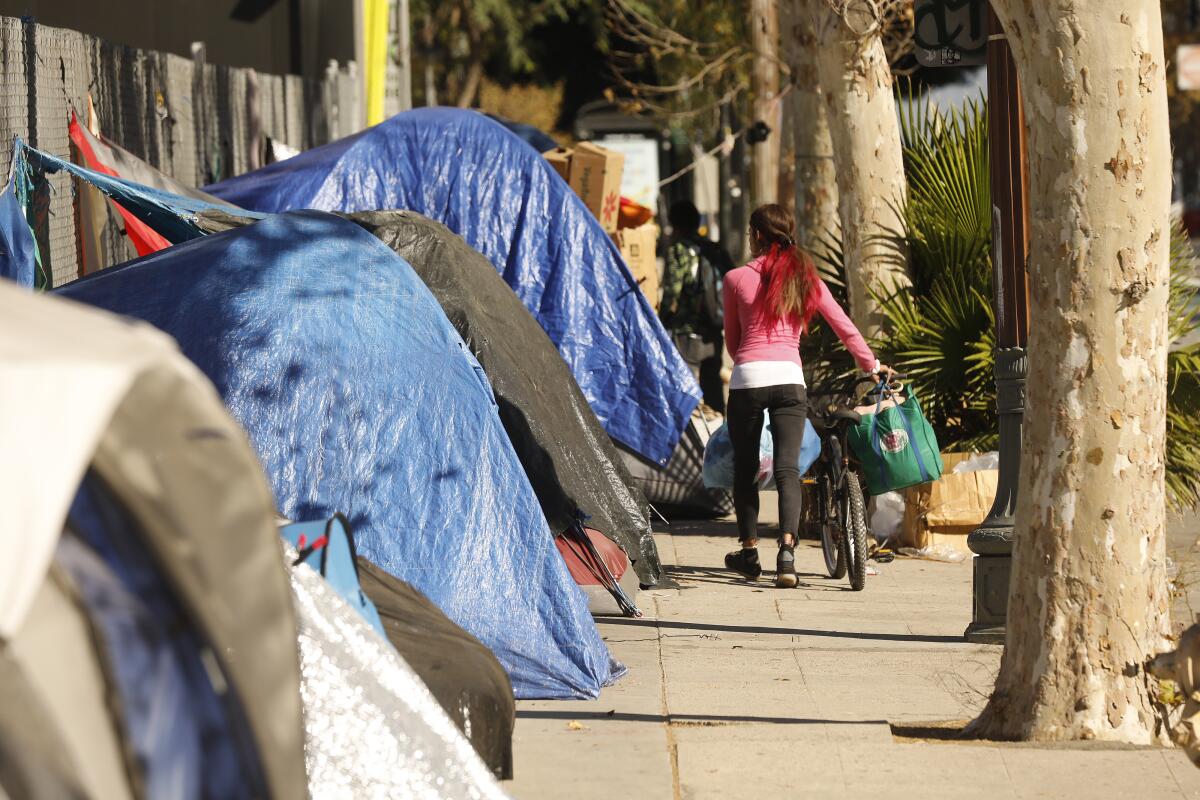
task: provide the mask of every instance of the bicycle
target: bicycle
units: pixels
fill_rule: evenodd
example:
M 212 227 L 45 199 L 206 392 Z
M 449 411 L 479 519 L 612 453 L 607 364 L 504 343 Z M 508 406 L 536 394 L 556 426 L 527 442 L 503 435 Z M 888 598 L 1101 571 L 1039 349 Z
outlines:
M 848 431 L 862 420 L 853 408 L 859 399 L 879 392 L 881 387 L 868 379 L 855 377 L 814 386 L 810 391 L 809 417 L 821 441 L 821 453 L 803 481 L 804 486 L 815 487 L 815 502 L 805 502 L 802 513 L 805 522 L 818 528 L 827 572 L 832 579 L 840 579 L 848 574 L 852 591 L 864 589 L 868 554 L 866 507 L 861 470 L 847 445 Z M 875 386 L 874 391 L 861 393 L 858 388 L 869 381 Z M 893 375 L 895 380 L 904 375 Z

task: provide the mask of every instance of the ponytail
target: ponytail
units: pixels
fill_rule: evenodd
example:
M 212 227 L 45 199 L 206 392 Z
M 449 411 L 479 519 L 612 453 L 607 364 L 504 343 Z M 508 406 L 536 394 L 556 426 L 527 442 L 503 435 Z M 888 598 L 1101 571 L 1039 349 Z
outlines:
M 769 329 L 773 329 L 783 320 L 805 332 L 815 313 L 819 294 L 819 278 L 811 257 L 795 245 L 790 236 L 786 236 L 771 244 L 763 259 L 763 274 L 766 279 L 764 311 L 764 317 Z
M 762 273 L 765 278 L 763 312 L 765 321 L 770 331 L 784 320 L 805 332 L 814 314 L 819 297 L 820 283 L 815 266 L 810 256 L 796 246 L 794 221 L 790 212 L 783 206 L 773 203 L 760 206 L 750 216 L 750 227 L 755 236 L 756 246 L 762 254 Z

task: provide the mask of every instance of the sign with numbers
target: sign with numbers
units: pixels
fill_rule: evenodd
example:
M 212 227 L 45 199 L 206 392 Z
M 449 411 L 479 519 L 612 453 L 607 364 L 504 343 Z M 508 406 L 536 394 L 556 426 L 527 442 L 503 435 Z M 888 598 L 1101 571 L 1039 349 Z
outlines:
M 933 67 L 966 66 L 983 64 L 986 60 L 988 1 L 984 0 L 916 0 L 914 7 L 914 41 L 916 58 L 922 66 Z

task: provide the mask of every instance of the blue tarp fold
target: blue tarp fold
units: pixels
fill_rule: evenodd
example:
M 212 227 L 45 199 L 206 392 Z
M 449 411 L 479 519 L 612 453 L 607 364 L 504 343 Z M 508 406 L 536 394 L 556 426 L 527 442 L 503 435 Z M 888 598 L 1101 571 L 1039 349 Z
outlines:
M 273 213 L 301 207 L 343 212 L 405 208 L 442 222 L 490 260 L 543 327 L 570 366 L 587 399 L 610 435 L 655 463 L 666 464 L 699 397 L 699 389 L 609 237 L 571 189 L 531 147 L 500 124 L 477 112 L 439 108 L 408 111 L 358 134 L 209 187 L 205 191 L 244 208 Z
M 34 288 L 36 272 L 35 243 L 20 204 L 16 196 L 16 181 L 11 179 L 9 184 L 0 194 L 0 278 L 8 279 L 28 288 Z
M 408 263 L 355 224 L 317 211 L 274 216 L 254 225 L 187 242 L 117 268 L 97 273 L 58 290 L 66 297 L 146 320 L 176 337 L 184 353 L 205 372 L 248 433 L 272 482 L 280 512 L 291 519 L 322 518 L 342 510 L 354 527 L 359 553 L 421 590 L 456 623 L 483 641 L 506 667 L 518 697 L 594 697 L 621 667 L 613 663 L 557 550 L 537 500 L 503 428 L 486 378 L 435 300 Z
M 49 173 L 63 171 L 92 185 L 114 200 L 169 241 L 175 244 L 205 235 L 195 224 L 195 215 L 200 211 L 231 210 L 228 206 L 212 203 L 199 198 L 175 194 L 129 180 L 97 172 L 28 146 L 18 141 L 18 157 L 27 160 L 31 166 Z M 247 217 L 262 215 L 240 213 Z

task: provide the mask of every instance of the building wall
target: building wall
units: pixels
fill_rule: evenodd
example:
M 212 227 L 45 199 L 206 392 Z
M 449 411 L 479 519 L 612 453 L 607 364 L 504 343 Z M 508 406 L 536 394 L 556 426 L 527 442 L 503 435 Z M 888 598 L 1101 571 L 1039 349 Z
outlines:
M 347 62 L 355 59 L 354 16 L 357 5 L 353 0 L 280 0 L 255 23 L 240 22 L 229 17 L 237 0 L 0 0 L 0 16 L 33 17 L 38 24 L 75 30 L 121 45 L 191 57 L 191 44 L 196 41 L 204 41 L 209 62 L 278 74 L 292 73 L 291 25 L 293 9 L 297 10 L 301 26 L 300 72 L 310 78 L 320 78 L 329 59 Z

